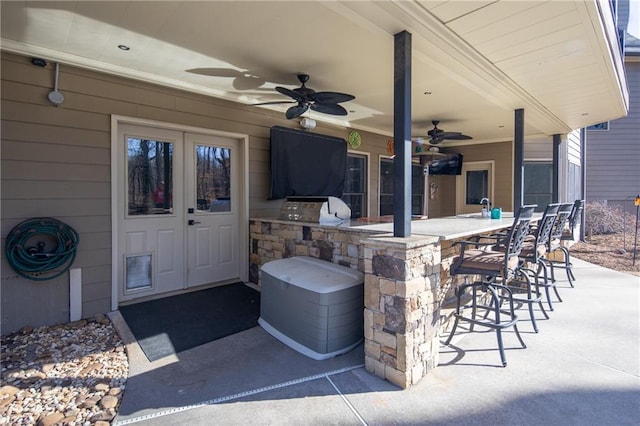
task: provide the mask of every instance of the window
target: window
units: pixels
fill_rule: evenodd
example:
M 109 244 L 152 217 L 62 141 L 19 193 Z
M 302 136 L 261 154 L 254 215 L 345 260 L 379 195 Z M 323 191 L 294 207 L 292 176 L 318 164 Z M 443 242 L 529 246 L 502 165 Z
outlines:
M 536 211 L 540 212 L 544 210 L 548 204 L 552 202 L 553 182 L 552 183 L 553 170 L 551 162 L 543 162 L 539 161 L 535 162 L 524 162 L 524 204 L 538 204 Z
M 172 183 L 173 144 L 168 142 L 127 137 L 128 212 L 129 216 L 140 215 L 173 214 Z
M 393 159 L 381 159 L 380 166 L 380 216 L 393 214 Z M 411 167 L 411 215 L 424 215 L 424 167 L 417 163 L 413 163 Z
M 470 170 L 466 172 L 466 187 L 465 202 L 467 205 L 474 204 L 480 204 L 481 199 L 489 196 L 489 170 Z
M 351 209 L 351 218 L 359 218 L 367 215 L 367 156 L 358 154 L 353 154 L 349 153 L 347 157 L 347 162 L 345 184 L 342 199 Z
M 587 127 L 587 130 L 590 131 L 608 131 L 609 129 L 609 123 L 608 121 L 606 122 L 598 123 Z
M 199 212 L 205 211 L 210 212 L 231 212 L 231 149 L 206 145 L 196 145 L 195 149 L 196 159 L 196 205 Z

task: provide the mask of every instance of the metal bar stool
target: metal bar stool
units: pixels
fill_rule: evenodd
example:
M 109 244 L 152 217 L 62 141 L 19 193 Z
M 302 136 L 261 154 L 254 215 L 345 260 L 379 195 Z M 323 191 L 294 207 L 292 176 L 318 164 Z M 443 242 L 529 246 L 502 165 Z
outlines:
M 563 260 L 559 261 L 548 259 L 551 271 L 551 280 L 555 282 L 554 266 L 565 269 L 570 286 L 574 287 L 573 281 L 575 281 L 575 277 L 572 270 L 573 265 L 570 260 L 570 256 L 569 249 L 563 245 L 563 241 L 574 241 L 576 236 L 575 234 L 577 225 L 581 222 L 582 215 L 584 210 L 585 200 L 576 200 L 572 207 L 568 220 L 568 229 L 565 229 L 565 224 L 556 226 L 551 241 L 549 252 L 552 253 L 559 250 L 563 252 Z
M 512 326 L 523 348 L 527 348 L 517 328 L 518 317 L 515 313 L 514 303 L 511 292 L 506 283 L 517 274 L 521 264 L 519 256 L 525 238 L 528 234 L 531 220 L 536 205 L 528 205 L 520 208 L 514 217 L 514 221 L 507 235 L 506 251 L 499 251 L 478 248 L 484 245 L 475 241 L 460 241 L 460 255 L 454 259 L 451 268 L 451 275 L 480 275 L 482 280 L 471 283 L 465 283 L 457 288 L 456 295 L 457 300 L 454 324 L 445 344 L 449 344 L 455 333 L 460 320 L 470 323 L 470 332 L 477 325 L 495 330 L 501 359 L 503 366 L 507 365 L 502 336 L 502 330 Z M 471 293 L 471 312 L 470 316 L 464 314 L 462 301 L 469 289 Z M 490 298 L 489 304 L 481 304 L 477 301 L 483 295 Z M 487 312 L 483 318 L 477 318 L 477 309 L 483 309 Z M 506 299 L 507 307 L 503 309 L 502 304 Z M 477 248 L 468 248 L 473 245 Z
M 550 237 L 547 243 L 547 255 L 551 255 L 554 251 L 561 250 L 561 238 L 569 221 L 569 219 L 573 210 L 574 203 L 561 203 L 558 209 L 555 222 L 551 231 Z M 556 281 L 552 274 L 548 282 L 548 286 L 554 289 L 558 301 L 562 302 L 561 298 L 556 285 Z M 553 269 L 553 262 L 548 256 L 544 256 L 541 260 L 549 269 Z M 563 253 L 563 259 L 562 264 L 566 263 L 565 262 Z M 553 309 L 550 304 L 550 310 L 554 310 Z
M 550 310 L 553 310 L 550 294 L 550 288 L 555 288 L 555 284 L 549 279 L 547 269 L 544 260 L 555 222 L 560 204 L 552 203 L 546 207 L 540 220 L 534 228 L 533 232 L 525 239 L 520 255 L 520 259 L 523 263 L 519 271 L 523 274 L 518 274 L 514 280 L 506 284 L 512 291 L 514 301 L 525 303 L 528 305 L 530 317 L 534 330 L 537 334 L 538 330 L 533 307 L 537 303 L 546 319 L 550 319 L 542 304 L 542 295 L 539 287 L 545 288 L 545 294 Z M 521 278 L 526 273 L 525 280 Z M 543 279 L 539 280 L 542 272 Z M 531 280 L 533 278 L 533 286 Z

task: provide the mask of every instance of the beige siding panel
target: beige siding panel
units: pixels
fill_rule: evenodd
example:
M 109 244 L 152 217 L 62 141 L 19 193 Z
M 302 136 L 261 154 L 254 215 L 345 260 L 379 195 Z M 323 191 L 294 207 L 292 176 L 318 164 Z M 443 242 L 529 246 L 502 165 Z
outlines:
M 2 120 L 2 135 L 3 141 L 7 140 L 31 142 L 38 142 L 50 144 L 55 144 L 68 145 L 98 148 L 110 149 L 110 132 L 55 126 L 44 124 Z
M 512 210 L 513 202 L 513 188 L 512 184 L 513 170 L 513 150 L 511 142 L 503 142 L 499 143 L 483 144 L 447 148 L 446 152 L 464 153 L 463 162 L 494 160 L 494 197 L 491 201 L 494 206 L 501 207 L 506 211 Z M 455 215 L 456 191 L 456 182 L 454 176 L 432 176 L 428 179 L 434 179 L 439 188 L 439 198 L 435 200 L 429 200 L 429 217 L 436 217 Z
M 64 274 L 60 277 L 44 282 L 37 282 L 18 277 L 6 262 L 3 249 L 2 264 L 2 307 L 1 316 L 3 335 L 9 330 L 17 330 L 28 325 L 36 327 L 61 323 L 69 321 L 69 292 L 68 275 Z
M 86 267 L 82 268 L 82 277 L 83 285 L 87 285 L 96 284 L 106 283 L 111 289 L 111 269 L 110 265 L 100 265 L 98 266 Z
M 37 67 L 32 65 L 30 59 L 22 56 L 18 56 L 2 52 L 2 81 L 8 81 L 27 82 L 32 85 L 38 87 L 52 89 L 52 84 L 55 72 L 53 63 L 46 68 Z
M 85 250 L 84 249 L 80 251 L 79 249 L 76 261 L 73 267 L 97 267 L 103 265 L 110 264 L 111 258 L 111 248 L 109 247 L 108 249 Z M 79 243 L 82 244 L 82 238 Z
M 105 76 L 94 73 L 91 75 L 78 75 L 75 70 L 64 77 L 68 86 L 76 93 L 81 93 L 85 95 L 102 99 L 109 99 L 116 100 L 127 103 L 134 107 L 139 104 L 152 105 L 163 108 L 170 109 L 175 108 L 175 98 L 174 94 L 170 94 L 165 91 L 151 90 L 147 88 L 140 88 L 140 83 L 132 81 L 125 81 L 121 79 L 118 81 L 102 78 Z
M 47 180 L 46 186 L 42 181 L 36 180 L 10 180 L 10 184 L 2 186 L 2 196 L 4 203 L 8 200 L 33 199 L 46 200 L 63 198 L 68 199 L 80 199 L 95 198 L 97 194 L 103 194 L 104 198 L 110 200 L 110 182 L 93 182 L 61 181 Z
M 4 160 L 1 162 L 3 176 L 11 176 L 11 179 L 18 180 L 49 180 L 72 181 L 83 181 L 106 182 L 110 182 L 110 166 L 103 166 L 79 164 L 45 163 L 40 163 L 36 166 L 31 165 L 29 160 L 20 161 L 14 160 Z
M 553 156 L 553 138 L 541 138 L 539 139 L 530 139 L 526 140 L 524 145 L 525 151 L 524 155 L 525 161 L 530 160 L 552 160 Z
M 91 232 L 83 231 L 83 233 L 86 237 L 81 242 L 83 250 L 89 250 L 93 251 L 97 250 L 110 249 L 111 247 L 111 233 L 102 231 L 103 232 Z M 81 230 L 77 229 L 79 232 Z
M 110 215 L 106 215 L 100 216 L 77 216 L 73 217 L 61 216 L 55 218 L 72 226 L 80 235 L 81 240 L 84 241 L 85 234 L 93 234 L 111 231 L 111 220 Z M 12 228 L 22 221 L 29 217 L 17 218 L 5 218 L 3 215 L 2 220 L 2 226 L 1 230 L 3 240 Z
M 72 216 L 78 212 L 82 212 L 85 215 L 100 215 L 110 212 L 111 203 L 109 199 L 52 199 L 47 201 L 32 199 L 21 199 L 17 200 L 4 200 L 1 207 L 2 218 L 30 217 L 53 216 L 51 217 L 67 216 Z
M 88 301 L 83 300 L 82 313 L 83 317 L 89 317 L 94 316 L 99 314 L 103 314 L 111 311 L 111 297 L 104 297 L 106 298 L 96 300 Z
M 84 276 L 85 274 L 84 268 L 82 272 L 84 284 L 82 288 L 82 299 L 84 303 L 95 301 L 100 301 L 106 299 L 110 299 L 111 295 L 111 283 L 107 281 L 96 283 L 87 283 Z
M 84 129 L 110 131 L 110 117 L 106 115 L 67 109 L 63 107 L 43 106 L 4 100 L 4 98 L 1 104 L 3 120 L 9 120 L 47 124 L 54 126 L 77 127 Z
M 110 166 L 110 151 L 103 148 L 98 148 L 78 146 L 69 146 L 47 143 L 36 143 L 3 139 L 2 160 L 20 160 L 27 159 L 35 163 L 43 162 L 66 163 L 77 163 L 81 158 L 83 164 L 104 165 Z

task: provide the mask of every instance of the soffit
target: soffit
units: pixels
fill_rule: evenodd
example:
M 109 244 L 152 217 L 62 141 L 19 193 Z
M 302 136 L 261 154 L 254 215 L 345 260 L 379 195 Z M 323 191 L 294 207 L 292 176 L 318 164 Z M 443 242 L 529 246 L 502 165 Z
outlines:
M 624 105 L 610 59 L 602 56 L 603 32 L 591 2 L 531 1 L 272 2 L 226 1 L 204 2 L 2 2 L 2 49 L 157 83 L 245 103 L 286 100 L 273 89 L 277 86 L 298 87 L 295 73 L 304 72 L 311 76 L 308 86 L 320 91 L 339 91 L 354 94 L 357 99 L 344 105 L 350 112 L 346 118 L 311 113 L 312 118 L 391 135 L 393 126 L 393 34 L 406 29 L 413 34 L 412 111 L 414 136 L 424 136 L 431 127 L 430 120 L 440 120 L 442 129 L 472 134 L 475 140 L 505 140 L 513 136 L 513 109 L 525 108 L 526 135 L 551 135 L 625 114 Z M 116 48 L 120 43 L 132 47 L 127 53 Z M 284 111 L 290 105 L 270 107 Z

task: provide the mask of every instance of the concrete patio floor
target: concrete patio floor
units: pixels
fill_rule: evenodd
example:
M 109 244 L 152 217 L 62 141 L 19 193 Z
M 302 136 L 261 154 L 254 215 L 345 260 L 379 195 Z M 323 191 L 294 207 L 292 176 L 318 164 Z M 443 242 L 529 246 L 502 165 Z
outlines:
M 559 289 L 564 302 L 555 304 L 548 321 L 539 315 L 539 334 L 533 333 L 526 311 L 522 310 L 519 328 L 528 347 L 522 350 L 513 332 L 505 333 L 508 367 L 501 367 L 494 332 L 459 333 L 450 346 L 441 346 L 440 365 L 413 387 L 403 390 L 366 372 L 362 345 L 349 353 L 324 361 L 316 361 L 295 352 L 257 327 L 154 362 L 149 362 L 135 342 L 129 344 L 130 370 L 125 392 L 114 425 L 134 424 L 145 425 L 329 425 L 431 425 L 636 425 L 640 420 L 640 278 L 599 267 L 574 259 L 575 288 L 570 288 L 563 271 L 558 271 Z M 117 311 L 111 318 L 125 340 L 132 338 Z

